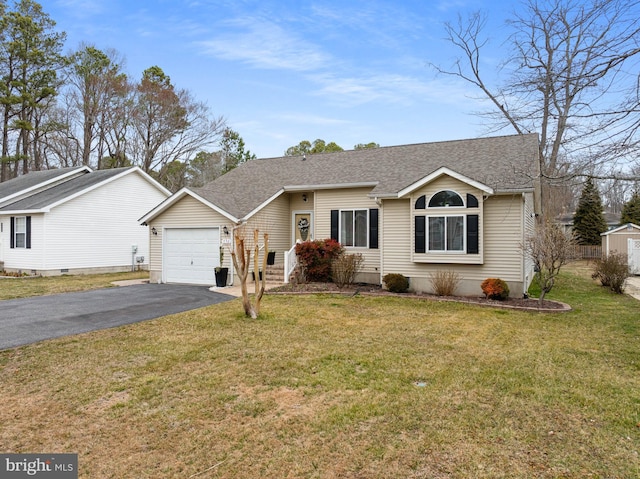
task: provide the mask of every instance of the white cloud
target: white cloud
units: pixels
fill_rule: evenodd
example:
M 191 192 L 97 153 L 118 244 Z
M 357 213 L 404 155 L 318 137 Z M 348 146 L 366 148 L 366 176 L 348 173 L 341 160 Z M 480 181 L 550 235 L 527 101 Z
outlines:
M 372 102 L 384 102 L 390 104 L 412 105 L 417 102 L 422 103 L 435 102 L 439 103 L 458 104 L 468 103 L 471 92 L 464 86 L 455 82 L 447 82 L 439 80 L 425 81 L 418 78 L 396 74 L 381 74 L 373 75 L 362 78 L 349 77 L 341 78 L 327 74 L 327 75 L 312 77 L 320 84 L 320 88 L 315 94 L 325 96 L 337 103 L 346 104 L 354 106 Z
M 320 69 L 326 66 L 330 60 L 329 56 L 319 48 L 298 35 L 285 29 L 273 22 L 262 20 L 251 19 L 228 23 L 233 31 L 199 43 L 206 53 L 218 58 L 240 61 L 248 64 L 256 68 L 273 69 L 283 69 L 297 71 L 310 71 Z

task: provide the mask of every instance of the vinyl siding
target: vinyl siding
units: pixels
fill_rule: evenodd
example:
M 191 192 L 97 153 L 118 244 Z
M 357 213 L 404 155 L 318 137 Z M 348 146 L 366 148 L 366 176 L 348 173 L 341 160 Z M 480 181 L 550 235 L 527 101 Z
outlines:
M 526 239 L 536 234 L 535 233 L 536 216 L 534 208 L 534 197 L 533 193 L 524 193 L 524 213 L 523 218 L 524 226 L 523 245 Z M 527 291 L 535 275 L 533 260 L 529 256 L 525 254 L 523 258 L 523 271 L 524 291 Z
M 480 247 L 484 255 L 484 264 L 426 263 L 413 261 L 413 220 L 412 207 L 415 201 L 425 190 L 418 192 L 409 199 L 384 201 L 382 211 L 383 232 L 382 243 L 384 249 L 382 275 L 390 273 L 400 273 L 410 278 L 412 288 L 418 291 L 432 292 L 430 281 L 431 274 L 440 270 L 455 271 L 462 280 L 457 294 L 476 295 L 481 293 L 479 285 L 487 277 L 499 277 L 507 281 L 514 295 L 521 295 L 523 288 L 523 255 L 520 247 L 523 233 L 523 204 L 522 195 L 490 197 L 482 203 L 482 196 L 477 192 L 463 190 L 458 184 L 455 189 L 451 183 L 442 180 L 437 186 L 439 190 L 446 187 L 462 194 L 468 192 L 476 195 L 481 205 L 478 212 L 481 216 Z
M 156 228 L 157 235 L 150 234 L 150 262 L 149 266 L 151 282 L 162 281 L 163 261 L 163 238 L 164 230 L 168 228 L 194 228 L 219 227 L 221 240 L 225 241 L 225 236 L 222 232 L 223 227 L 227 226 L 228 230 L 232 231 L 234 225 L 230 220 L 190 196 L 185 196 L 170 208 L 152 220 L 149 224 L 149 229 Z M 222 266 L 231 267 L 231 256 L 225 251 Z
M 428 216 L 458 216 L 479 215 L 479 231 L 483 230 L 483 192 L 449 176 L 444 176 L 435 180 L 411 195 L 410 200 L 411 211 L 417 216 L 421 215 Z M 439 252 L 413 253 L 413 261 L 417 262 L 450 264 L 454 263 L 467 264 L 481 264 L 484 258 L 483 235 L 479 233 L 479 254 L 468 255 L 463 252 Z M 444 190 L 452 190 L 463 198 L 465 207 L 428 208 L 429 201 L 433 195 Z M 467 194 L 473 194 L 477 199 L 479 204 L 477 208 L 466 208 Z M 426 199 L 427 209 L 414 210 L 413 208 L 417 199 L 424 195 Z M 412 214 L 410 222 L 411 230 L 409 239 L 413 239 L 415 225 Z M 465 234 L 466 232 L 466 217 L 465 219 Z M 411 251 L 415 251 L 412 246 Z
M 331 210 L 356 209 L 365 209 L 380 208 L 375 201 L 367 196 L 372 188 L 348 188 L 350 189 L 320 190 L 316 192 L 315 197 L 314 219 L 315 223 L 315 239 L 325 239 L 331 237 Z M 376 283 L 379 279 L 381 263 L 380 261 L 381 251 L 379 244 L 379 249 L 360 248 L 352 247 L 346 248 L 347 253 L 361 253 L 364 258 L 364 264 L 362 272 L 368 278 L 375 278 Z
M 290 202 L 290 198 L 288 194 L 282 194 L 258 213 L 249 219 L 245 228 L 247 236 L 247 244 L 253 246 L 253 233 L 256 228 L 259 230 L 259 242 L 263 242 L 263 233 L 267 233 L 269 237 L 268 251 L 276 251 L 276 263 L 281 264 L 284 262 L 284 252 L 291 248 Z M 262 264 L 262 258 L 265 250 L 261 248 L 259 258 L 260 264 Z
M 46 249 L 43 239 L 44 235 L 44 214 L 21 214 L 19 215 L 4 215 L 0 216 L 0 220 L 2 227 L 0 246 L 3 250 L 0 254 L 0 261 L 4 261 L 4 268 L 11 271 L 20 269 L 26 272 L 36 271 L 41 272 L 45 265 L 44 261 Z M 11 241 L 10 222 L 11 216 L 31 216 L 31 248 L 10 248 Z
M 630 238 L 636 240 L 640 239 L 640 230 L 634 229 L 630 231 L 624 230 L 604 236 L 602 238 L 602 244 L 603 254 L 607 255 L 612 252 L 627 254 L 628 252 L 628 239 Z
M 151 263 L 150 261 L 151 281 L 156 282 L 161 280 L 163 268 L 162 260 L 163 232 L 165 228 L 195 228 L 216 227 L 220 228 L 221 241 L 233 240 L 232 234 L 226 237 L 222 231 L 225 225 L 231 233 L 236 225 L 227 218 L 190 196 L 185 196 L 149 223 L 149 227 L 156 227 L 157 235 L 150 235 Z M 256 228 L 260 231 L 259 241 L 261 244 L 264 232 L 269 233 L 269 242 L 268 249 L 277 251 L 276 260 L 281 263 L 285 249 L 289 249 L 290 226 L 289 201 L 288 195 L 281 195 L 254 216 L 243 226 L 237 229 L 234 234 L 238 235 L 245 234 L 245 246 L 253 249 L 253 233 Z M 230 249 L 233 244 L 229 243 L 224 246 L 223 267 L 233 268 Z M 262 248 L 259 257 L 260 263 L 264 252 Z
M 490 197 L 485 202 L 485 266 L 483 270 L 485 277 L 498 277 L 508 282 L 523 282 L 523 262 L 524 255 L 521 246 L 524 240 L 523 222 L 524 206 L 522 195 L 515 195 Z
M 136 256 L 144 256 L 144 263 L 149 264 L 149 245 L 147 228 L 140 225 L 137 219 L 167 197 L 138 174 L 134 172 L 111 181 L 53 208 L 48 213 L 32 215 L 32 247 L 28 254 L 21 252 L 15 257 L 15 268 L 33 269 L 42 274 L 58 274 L 65 271 L 87 271 L 93 269 L 128 269 L 132 264 L 132 245 L 138 245 Z M 12 267 L 5 260 L 5 267 Z

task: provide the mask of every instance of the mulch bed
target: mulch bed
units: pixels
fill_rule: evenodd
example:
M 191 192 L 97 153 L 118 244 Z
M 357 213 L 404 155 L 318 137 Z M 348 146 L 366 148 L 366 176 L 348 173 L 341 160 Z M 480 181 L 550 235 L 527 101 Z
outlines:
M 544 300 L 541 306 L 537 298 L 511 298 L 501 301 L 488 299 L 482 296 L 440 296 L 423 293 L 391 293 L 380 286 L 367 284 L 357 284 L 340 289 L 333 283 L 316 283 L 294 284 L 290 283 L 268 290 L 267 294 L 309 294 L 320 293 L 341 294 L 347 296 L 363 295 L 370 296 L 388 296 L 405 297 L 438 301 L 468 303 L 491 307 L 543 312 L 564 312 L 572 310 L 570 306 L 561 302 L 549 300 Z

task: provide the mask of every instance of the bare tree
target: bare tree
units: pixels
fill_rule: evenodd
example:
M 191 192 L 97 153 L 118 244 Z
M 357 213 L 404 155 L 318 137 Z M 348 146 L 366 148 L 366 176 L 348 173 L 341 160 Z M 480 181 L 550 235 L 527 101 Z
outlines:
M 570 233 L 563 231 L 562 227 L 548 220 L 543 220 L 536 225 L 535 234 L 528 237 L 522 247 L 525 254 L 532 260 L 536 273 L 536 280 L 540 287 L 539 305 L 542 306 L 545 295 L 552 290 L 560 270 L 573 256 L 575 242 Z
M 208 107 L 203 103 L 195 101 L 187 90 L 176 90 L 169 78 L 159 67 L 155 66 L 144 71 L 142 80 L 136 89 L 132 120 L 136 134 L 127 146 L 133 160 L 137 164 L 146 172 L 160 171 L 165 164 L 176 160 L 185 161 L 198 151 L 216 144 L 224 126 L 224 120 L 220 118 L 211 119 Z
M 118 102 L 116 98 L 120 93 L 118 86 L 123 82 L 125 76 L 122 70 L 123 60 L 115 50 L 102 51 L 91 45 L 81 44 L 78 50 L 71 55 L 67 79 L 68 88 L 65 97 L 70 109 L 69 119 L 72 123 L 67 135 L 78 142 L 80 149 L 82 165 L 98 165 L 101 154 L 105 149 L 104 145 L 108 123 L 105 120 L 112 105 Z
M 529 0 L 524 3 L 523 13 L 515 15 L 509 23 L 512 30 L 508 51 L 512 52 L 500 71 L 506 77 L 501 86 L 490 85 L 482 68 L 481 53 L 488 42 L 482 35 L 487 21 L 481 13 L 474 13 L 467 21 L 460 18 L 457 24 L 446 23 L 447 39 L 463 53 L 450 69 L 435 66 L 440 73 L 460 78 L 476 87 L 494 106 L 484 116 L 490 120 L 492 132 L 509 127 L 517 133 L 538 132 L 540 136 L 540 173 L 543 180 L 543 203 L 548 213 L 553 213 L 552 190 L 569 176 L 581 173 L 586 168 L 591 175 L 598 159 L 611 161 L 611 147 L 623 134 L 632 132 L 620 122 L 633 111 L 619 111 L 618 102 L 621 85 L 632 86 L 638 80 L 637 71 L 625 69 L 639 55 L 640 21 L 637 0 L 598 0 L 591 2 L 572 0 Z M 601 154 L 608 149 L 609 155 Z
M 253 236 L 253 245 L 248 243 L 245 232 L 247 226 L 242 226 L 233 229 L 234 241 L 234 247 L 231 251 L 232 258 L 237 277 L 240 281 L 244 312 L 246 316 L 256 319 L 260 312 L 260 305 L 266 286 L 266 274 L 263 274 L 261 279 L 259 279 L 259 271 L 266 271 L 267 261 L 267 255 L 263 254 L 262 267 L 260 267 L 259 253 L 260 249 L 259 238 L 259 229 L 254 229 Z M 252 255 L 253 255 L 255 282 L 254 304 L 252 302 L 248 292 L 247 284 L 247 280 L 250 268 Z M 263 233 L 264 251 L 268 251 L 268 233 Z

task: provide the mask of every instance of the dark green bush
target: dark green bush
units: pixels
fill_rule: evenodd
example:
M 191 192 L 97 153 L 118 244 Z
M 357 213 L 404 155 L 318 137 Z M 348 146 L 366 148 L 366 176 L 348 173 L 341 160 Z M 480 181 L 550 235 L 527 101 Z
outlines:
M 407 278 L 401 274 L 389 273 L 384 276 L 383 280 L 387 288 L 390 292 L 399 293 L 406 293 L 409 287 L 409 282 Z
M 488 299 L 499 300 L 506 300 L 509 295 L 509 288 L 507 283 L 503 280 L 499 278 L 486 278 L 481 284 L 481 288 L 483 292 Z
M 626 279 L 629 275 L 627 260 L 626 255 L 622 253 L 610 252 L 607 257 L 596 261 L 595 268 L 592 278 L 600 281 L 601 285 L 610 289 L 617 294 L 622 294 L 624 291 L 624 284 Z

